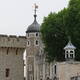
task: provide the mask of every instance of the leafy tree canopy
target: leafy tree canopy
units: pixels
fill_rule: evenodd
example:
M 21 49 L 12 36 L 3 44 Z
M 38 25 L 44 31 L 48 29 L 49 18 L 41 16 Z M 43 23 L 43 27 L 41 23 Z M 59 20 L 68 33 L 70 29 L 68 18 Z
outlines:
M 80 60 L 80 42 L 79 44 L 80 40 L 80 33 L 79 35 L 80 31 L 80 0 L 70 0 L 69 4 L 67 8 L 65 8 L 57 13 L 51 13 L 46 17 L 44 17 L 44 20 L 41 26 L 42 39 L 44 44 L 45 44 L 46 57 L 48 61 L 53 61 L 54 59 L 58 61 L 64 61 L 64 52 L 63 48 L 65 47 L 68 42 L 68 36 L 72 37 L 71 38 L 72 43 L 76 46 L 77 50 L 76 48 L 76 60 Z

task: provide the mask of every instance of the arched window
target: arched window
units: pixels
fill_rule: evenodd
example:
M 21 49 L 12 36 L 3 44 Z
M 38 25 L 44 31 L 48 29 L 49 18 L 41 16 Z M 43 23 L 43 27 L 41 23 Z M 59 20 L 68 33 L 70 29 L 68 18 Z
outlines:
M 38 36 L 38 33 L 36 33 L 36 36 Z
M 70 51 L 70 53 L 73 53 L 73 51 Z
M 70 58 L 73 58 L 73 54 L 70 54 Z
M 38 45 L 38 41 L 36 39 L 36 45 Z
M 35 46 L 39 46 L 39 40 L 35 40 L 34 43 Z
M 65 52 L 68 53 L 68 51 Z
M 30 41 L 28 39 L 27 44 L 27 46 L 30 46 Z

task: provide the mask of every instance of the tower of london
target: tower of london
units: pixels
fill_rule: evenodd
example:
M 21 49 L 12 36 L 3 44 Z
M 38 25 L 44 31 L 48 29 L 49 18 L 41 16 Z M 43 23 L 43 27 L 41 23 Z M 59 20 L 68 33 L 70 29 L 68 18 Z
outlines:
M 44 47 L 45 47 L 43 43 L 42 43 L 40 30 L 40 26 L 37 21 L 36 9 L 37 7 L 35 4 L 35 9 L 34 20 L 32 24 L 28 26 L 27 30 L 26 31 L 26 35 L 24 36 L 20 36 L 18 37 L 14 35 L 6 36 L 8 35 L 0 35 L 0 80 L 24 80 L 24 65 L 23 54 L 26 49 L 26 61 L 25 59 L 26 63 L 25 65 L 26 69 L 26 76 L 25 80 L 80 80 L 80 62 L 76 61 L 75 60 L 75 53 L 76 55 L 75 51 L 76 47 L 72 44 L 70 40 L 69 40 L 68 44 L 63 47 L 65 48 L 63 48 L 65 52 L 64 51 L 65 57 L 65 61 L 61 62 L 58 62 L 54 61 L 50 63 L 46 62 L 46 54 L 44 52 Z

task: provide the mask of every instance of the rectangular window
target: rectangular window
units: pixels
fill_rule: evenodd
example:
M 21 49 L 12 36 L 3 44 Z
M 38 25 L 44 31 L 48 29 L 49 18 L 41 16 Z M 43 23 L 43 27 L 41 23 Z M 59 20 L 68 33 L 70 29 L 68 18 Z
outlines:
M 54 72 L 56 75 L 56 64 L 54 67 Z
M 6 73 L 6 77 L 9 77 L 10 71 L 10 69 L 8 68 L 6 68 L 6 72 L 4 73 Z

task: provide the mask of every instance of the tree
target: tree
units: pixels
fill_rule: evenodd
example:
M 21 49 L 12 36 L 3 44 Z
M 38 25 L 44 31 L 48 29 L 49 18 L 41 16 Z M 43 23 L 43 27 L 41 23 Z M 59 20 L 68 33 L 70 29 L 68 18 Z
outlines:
M 77 47 L 76 53 L 77 52 L 76 56 L 76 60 L 80 60 L 80 53 L 79 55 L 80 51 L 79 49 L 80 47 L 80 42 L 79 44 L 80 38 L 80 33 L 79 35 L 80 29 L 79 25 L 80 27 L 80 0 L 70 0 L 68 7 L 69 8 L 65 8 L 57 13 L 51 13 L 47 16 L 49 17 L 45 17 L 43 22 L 41 26 L 42 39 L 44 44 L 45 44 L 46 57 L 48 61 L 53 61 L 55 59 L 58 61 L 63 61 L 64 59 L 64 53 L 63 49 L 66 44 L 67 44 L 68 40 L 68 36 L 72 37 L 71 38 L 72 43 Z
M 80 61 L 80 42 L 79 44 L 80 40 L 80 0 L 70 0 L 68 7 L 67 15 L 65 21 L 65 23 L 67 31 L 67 35 L 70 35 L 71 37 L 72 42 L 76 47 L 76 60 Z
M 42 37 L 43 41 L 45 45 L 45 50 L 47 53 L 46 52 L 47 56 L 48 61 L 53 61 L 55 59 L 59 61 L 65 60 L 64 59 L 63 46 L 64 48 L 65 44 L 67 39 L 66 36 L 64 29 L 64 22 L 63 24 L 65 14 L 67 10 L 65 9 L 57 13 L 50 13 L 47 18 L 46 16 L 43 22 L 41 27 Z

